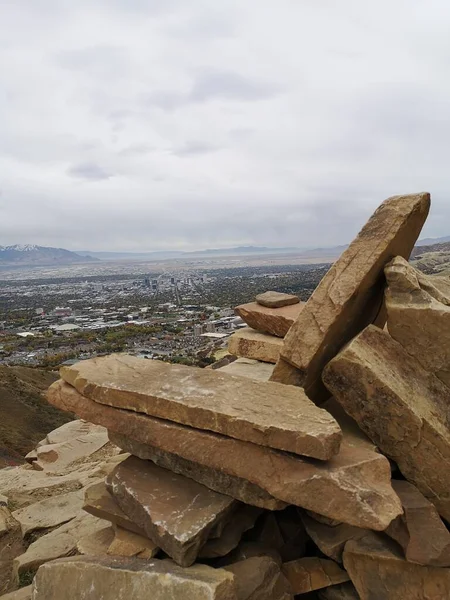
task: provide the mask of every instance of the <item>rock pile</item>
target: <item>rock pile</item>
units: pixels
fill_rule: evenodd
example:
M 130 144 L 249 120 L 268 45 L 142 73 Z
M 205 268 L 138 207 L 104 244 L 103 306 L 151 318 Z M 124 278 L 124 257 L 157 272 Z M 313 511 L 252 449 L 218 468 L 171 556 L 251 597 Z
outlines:
M 110 442 L 129 454 L 84 493 L 84 511 L 107 524 L 78 543 L 78 555 L 41 565 L 33 582 L 33 600 L 58 600 L 62 597 L 115 599 L 191 600 L 291 600 L 295 598 L 386 600 L 422 599 L 439 600 L 450 599 L 450 533 L 444 520 L 450 521 L 450 410 L 448 380 L 450 359 L 436 341 L 437 317 L 443 324 L 449 307 L 448 283 L 416 272 L 406 261 L 429 211 L 429 194 L 392 197 L 381 205 L 353 243 L 331 269 L 307 303 L 271 292 L 236 310 L 252 329 L 235 337 L 231 345 L 242 358 L 218 370 L 199 369 L 116 355 L 89 360 L 61 369 L 61 380 L 50 386 L 48 401 L 108 430 Z M 280 340 L 276 368 L 257 360 L 257 334 Z

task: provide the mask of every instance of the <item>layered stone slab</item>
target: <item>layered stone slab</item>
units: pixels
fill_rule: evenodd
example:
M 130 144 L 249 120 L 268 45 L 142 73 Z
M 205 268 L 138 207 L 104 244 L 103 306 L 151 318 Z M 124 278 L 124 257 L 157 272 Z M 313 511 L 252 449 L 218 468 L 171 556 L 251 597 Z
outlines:
M 349 525 L 344 523 L 332 526 L 320 522 L 303 513 L 302 518 L 305 527 L 308 534 L 323 554 L 338 562 L 342 562 L 342 557 L 345 546 L 348 541 L 352 539 L 358 539 L 367 534 L 367 530 Z
M 434 286 L 432 278 L 428 278 L 414 269 L 402 257 L 397 257 L 386 267 L 385 272 L 388 285 L 386 292 L 386 304 L 388 316 L 388 327 L 390 335 L 395 339 L 413 356 L 420 362 L 425 369 L 434 373 L 448 385 L 450 384 L 450 300 Z
M 291 327 L 298 317 L 305 303 L 301 303 L 281 308 L 273 308 L 262 306 L 255 302 L 250 302 L 236 307 L 235 311 L 243 320 L 248 326 L 260 332 L 269 334 L 280 338 L 284 338 Z
M 301 301 L 297 296 L 290 294 L 273 291 L 267 291 L 256 296 L 256 302 L 261 305 L 266 307 L 273 308 L 278 308 L 297 304 Z
M 236 596 L 236 600 L 293 600 L 293 595 L 289 583 L 280 570 L 280 566 L 270 556 L 262 556 L 246 559 L 225 567 L 225 570 L 233 574 L 235 578 Z
M 85 419 L 100 424 L 115 432 L 217 471 L 245 480 L 265 490 L 275 498 L 357 526 L 380 530 L 385 529 L 393 519 L 401 513 L 401 505 L 390 484 L 391 473 L 389 461 L 355 436 L 343 441 L 339 454 L 325 463 L 296 456 L 209 432 L 202 431 L 132 412 L 101 405 L 86 398 L 69 385 L 61 381 L 51 385 L 47 397 L 52 404 L 60 408 L 74 412 Z
M 228 365 L 219 368 L 219 370 L 228 374 L 238 376 L 244 377 L 258 381 L 265 382 L 269 381 L 273 371 L 273 364 L 263 362 L 252 359 L 243 358 L 239 358 Z
M 386 533 L 400 544 L 408 561 L 428 566 L 445 567 L 450 567 L 450 533 L 440 518 L 435 508 L 419 491 L 416 487 L 406 481 L 393 481 L 392 486 L 402 502 L 404 514 L 396 518 L 387 529 Z
M 383 452 L 395 461 L 405 477 L 417 486 L 422 493 L 433 503 L 444 518 L 450 521 L 450 427 L 449 390 L 435 375 L 426 371 L 406 351 L 403 347 L 385 332 L 373 326 L 369 326 L 346 347 L 324 370 L 324 382 L 339 402 Z
M 293 593 L 296 594 L 303 594 L 345 582 L 349 580 L 347 573 L 338 565 L 334 562 L 330 560 L 314 557 L 306 557 L 283 564 L 282 571 L 289 582 Z
M 278 360 L 283 343 L 282 339 L 274 336 L 259 332 L 249 327 L 236 331 L 229 339 L 228 344 L 228 351 L 232 354 L 241 357 L 275 364 Z
M 145 461 L 133 456 L 117 466 L 107 478 L 107 486 L 122 509 L 127 515 L 149 538 L 178 564 L 187 567 L 194 563 L 200 549 L 206 541 L 215 525 L 237 508 L 237 502 L 231 498 L 213 491 L 192 480 L 162 468 L 149 461 Z
M 426 193 L 391 197 L 381 204 L 356 238 L 329 270 L 303 308 L 287 334 L 281 354 L 281 364 L 275 370 L 271 380 L 286 383 L 295 382 L 303 386 L 309 397 L 320 403 L 327 394 L 321 382 L 321 373 L 326 364 L 338 353 L 340 349 L 369 324 L 376 321 L 383 301 L 384 283 L 383 268 L 396 255 L 408 258 L 427 217 L 430 205 L 430 195 Z M 376 323 L 383 326 L 385 319 L 382 314 Z
M 64 598 L 87 598 L 85 591 L 89 591 L 90 597 L 105 600 L 150 600 L 173 600 L 177 598 L 185 600 L 236 600 L 233 574 L 221 569 L 214 569 L 205 565 L 196 565 L 186 570 L 167 560 L 144 560 L 133 558 L 126 559 L 82 556 L 62 559 L 43 565 L 39 570 L 33 583 L 33 600 L 60 600 Z
M 357 591 L 361 600 L 421 600 L 425 599 L 436 600 L 443 600 L 449 597 L 450 583 L 450 568 L 426 567 L 407 562 L 403 557 L 397 545 L 386 537 L 372 533 L 360 539 L 347 542 L 343 556 L 344 565 Z
M 108 490 L 104 481 L 91 485 L 85 491 L 85 495 L 83 509 L 88 513 L 101 519 L 108 521 L 134 533 L 142 534 L 143 530 L 136 525 L 122 510 Z
M 143 559 L 148 559 L 153 558 L 158 554 L 160 549 L 147 537 L 129 531 L 118 526 L 114 526 L 114 535 L 107 549 L 107 554 L 112 556 L 131 557 L 137 557 Z
M 127 355 L 118 354 L 87 360 L 61 369 L 63 378 L 85 396 L 99 403 L 129 410 L 215 432 L 239 439 L 324 460 L 329 458 L 338 452 L 342 434 L 336 421 L 325 411 L 316 407 L 306 396 L 302 390 L 276 384 L 261 383 L 215 371 L 140 359 Z

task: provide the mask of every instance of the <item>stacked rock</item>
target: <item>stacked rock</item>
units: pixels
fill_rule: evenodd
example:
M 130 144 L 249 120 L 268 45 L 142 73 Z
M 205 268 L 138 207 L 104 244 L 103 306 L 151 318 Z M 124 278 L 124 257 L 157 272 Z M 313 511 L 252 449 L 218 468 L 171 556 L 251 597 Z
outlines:
M 42 565 L 35 578 L 34 600 L 60 600 L 63 585 L 67 597 L 111 598 L 225 600 L 286 600 L 294 598 L 402 600 L 408 598 L 443 600 L 450 597 L 450 533 L 442 519 L 450 520 L 450 422 L 448 377 L 450 357 L 436 341 L 437 317 L 444 323 L 450 310 L 449 282 L 418 274 L 406 262 L 429 211 L 429 194 L 391 197 L 377 211 L 319 285 L 307 303 L 266 309 L 272 311 L 298 310 L 284 334 L 271 312 L 264 314 L 265 297 L 246 311 L 246 322 L 274 336 L 285 335 L 275 369 L 256 372 L 251 364 L 240 363 L 240 375 L 230 374 L 233 364 L 215 371 L 149 361 L 118 355 L 89 360 L 61 370 L 62 379 L 49 389 L 49 402 L 108 429 L 110 441 L 131 454 L 87 494 L 84 509 L 115 524 L 117 543 L 98 558 L 75 557 Z

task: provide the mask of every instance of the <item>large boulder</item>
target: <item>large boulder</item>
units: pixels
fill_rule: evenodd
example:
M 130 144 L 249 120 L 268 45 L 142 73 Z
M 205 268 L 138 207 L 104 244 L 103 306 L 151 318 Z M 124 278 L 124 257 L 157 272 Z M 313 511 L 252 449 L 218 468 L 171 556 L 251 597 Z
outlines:
M 395 256 L 409 257 L 429 212 L 430 195 L 425 193 L 411 195 L 395 196 L 381 204 L 356 238 L 324 277 L 302 310 L 286 336 L 279 363 L 273 372 L 272 381 L 302 385 L 310 398 L 319 403 L 328 396 L 321 382 L 322 370 L 341 348 L 369 324 L 375 322 L 383 327 L 385 320 L 384 314 L 379 315 L 383 300 L 384 284 L 384 267 Z

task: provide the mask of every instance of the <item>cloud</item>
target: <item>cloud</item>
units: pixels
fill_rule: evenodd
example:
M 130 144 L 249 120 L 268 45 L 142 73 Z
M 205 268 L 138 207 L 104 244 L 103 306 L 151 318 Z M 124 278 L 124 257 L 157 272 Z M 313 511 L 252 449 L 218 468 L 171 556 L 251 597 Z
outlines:
M 237 245 L 322 246 L 347 243 L 382 200 L 393 194 L 426 190 L 432 193 L 432 211 L 423 235 L 431 238 L 450 234 L 449 170 L 448 161 L 450 83 L 448 79 L 450 5 L 442 0 L 401 0 L 397 3 L 382 0 L 371 10 L 356 0 L 344 0 L 338 5 L 330 0 L 240 2 L 236 0 L 129 0 L 69 1 L 61 0 L 27 0 L 0 4 L 0 132 L 1 243 L 26 243 L 106 250 L 143 250 Z

